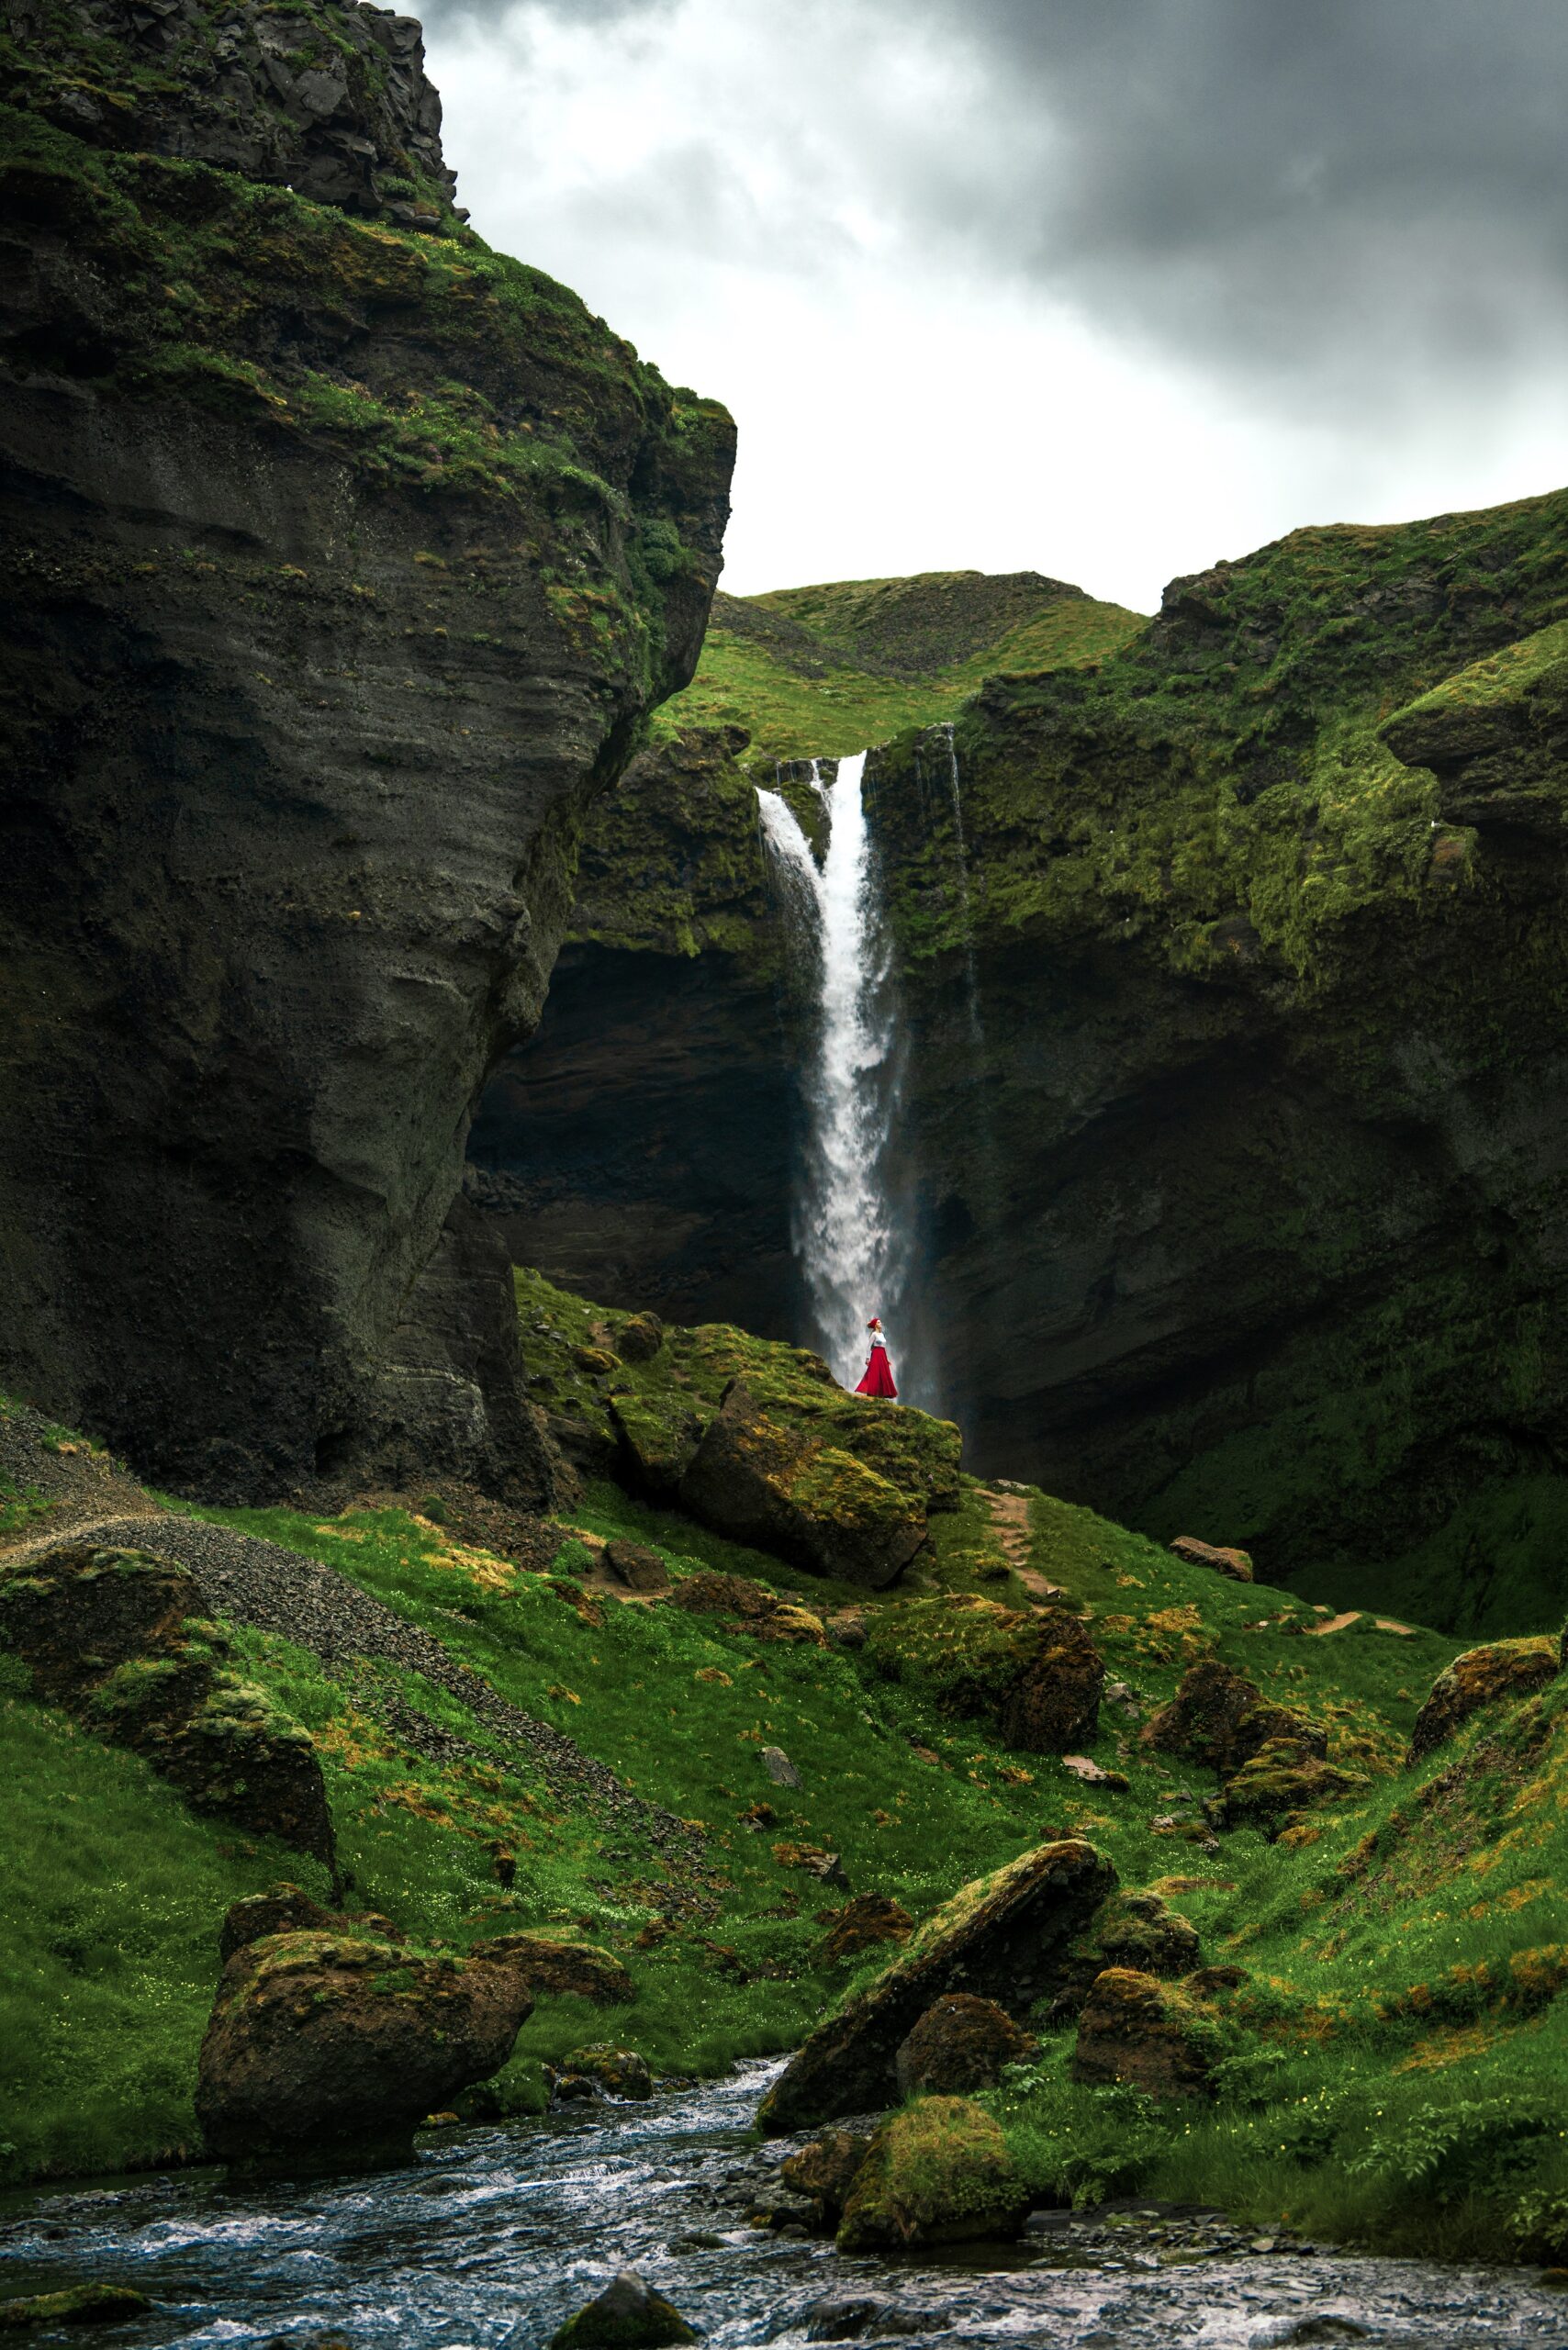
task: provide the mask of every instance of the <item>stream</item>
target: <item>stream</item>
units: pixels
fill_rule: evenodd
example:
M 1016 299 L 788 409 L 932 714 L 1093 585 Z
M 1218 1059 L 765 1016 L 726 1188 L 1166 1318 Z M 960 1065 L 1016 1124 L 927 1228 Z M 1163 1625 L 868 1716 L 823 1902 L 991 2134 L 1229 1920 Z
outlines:
M 308 2345 L 326 2333 L 365 2350 L 532 2350 L 623 2266 L 633 2266 L 720 2350 L 756 2344 L 888 2339 L 1167 2350 L 1177 2342 L 1219 2350 L 1345 2343 L 1568 2350 L 1568 2298 L 1531 2271 L 1394 2261 L 1255 2239 L 1217 2215 L 1129 2204 L 1083 2219 L 1042 2212 L 1019 2244 L 913 2255 L 906 2264 L 836 2255 L 830 2244 L 746 2225 L 790 2142 L 757 2145 L 749 2123 L 775 2065 L 748 2064 L 726 2079 L 632 2104 L 580 2106 L 546 2121 L 467 2128 L 428 2142 L 413 2165 L 353 2177 L 231 2185 L 216 2170 L 10 2195 L 0 2210 L 4 2294 L 41 2292 L 91 2279 L 136 2285 L 155 2302 L 151 2316 L 85 2335 L 118 2345 Z M 38 2329 L 17 2337 L 36 2344 L 65 2336 Z

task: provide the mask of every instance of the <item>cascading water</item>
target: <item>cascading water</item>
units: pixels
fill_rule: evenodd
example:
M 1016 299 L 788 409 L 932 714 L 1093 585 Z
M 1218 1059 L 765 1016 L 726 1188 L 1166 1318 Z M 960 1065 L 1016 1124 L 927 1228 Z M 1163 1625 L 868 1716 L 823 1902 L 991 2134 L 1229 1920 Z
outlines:
M 807 1080 L 810 1123 L 806 1173 L 794 1216 L 794 1236 L 827 1358 L 840 1382 L 854 1384 L 867 1352 L 865 1324 L 873 1312 L 882 1315 L 895 1365 L 899 1362 L 897 1315 L 907 1270 L 903 1235 L 890 1204 L 884 1179 L 890 1107 L 893 1026 L 887 995 L 888 953 L 863 799 L 864 753 L 841 760 L 832 787 L 823 784 L 814 762 L 812 779 L 828 812 L 828 843 L 820 867 L 800 822 L 780 793 L 758 790 L 759 815 L 796 943 L 810 960 L 815 993 L 816 1030 Z

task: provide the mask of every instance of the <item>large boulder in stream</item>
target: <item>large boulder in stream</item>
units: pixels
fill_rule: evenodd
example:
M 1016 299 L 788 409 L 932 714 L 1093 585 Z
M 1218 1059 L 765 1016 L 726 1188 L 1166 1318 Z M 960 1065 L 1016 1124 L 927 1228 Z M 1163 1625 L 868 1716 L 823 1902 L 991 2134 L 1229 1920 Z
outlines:
M 874 2137 L 849 2190 L 836 2240 L 844 2252 L 901 2251 L 924 2245 L 1015 2236 L 1032 2200 L 1029 2188 L 1013 2164 L 1002 2129 L 994 2118 L 967 2098 L 937 2096 L 924 2098 L 894 2118 Z
M 943 1996 L 961 1991 L 994 2000 L 1014 2014 L 1025 2012 L 1037 1998 L 1060 1986 L 1071 1945 L 1115 1885 L 1115 1871 L 1104 1856 L 1085 1841 L 1070 1840 L 1044 1844 L 963 1888 L 932 1917 L 883 1973 L 814 2029 L 773 2086 L 758 2114 L 759 2125 L 769 2133 L 782 2134 L 886 2106 L 898 2095 L 896 2064 L 899 2051 L 924 2013 Z
M 699 2336 L 670 2303 L 633 2270 L 622 2270 L 606 2288 L 556 2331 L 547 2350 L 673 2350 L 673 2345 L 693 2344 Z
M 239 1949 L 225 1968 L 200 2053 L 196 2107 L 210 2155 L 243 2165 L 343 2159 L 407 2150 L 420 2121 L 463 2088 L 487 2078 L 505 2062 L 534 2001 L 521 1969 L 498 1960 L 462 1958 L 361 1933 L 303 1930 L 273 1934 Z

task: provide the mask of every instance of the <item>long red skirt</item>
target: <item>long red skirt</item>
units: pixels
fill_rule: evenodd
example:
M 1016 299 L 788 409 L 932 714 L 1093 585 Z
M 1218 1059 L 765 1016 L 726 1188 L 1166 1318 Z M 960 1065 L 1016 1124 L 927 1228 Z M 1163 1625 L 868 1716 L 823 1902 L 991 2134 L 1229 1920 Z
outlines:
M 879 1346 L 871 1348 L 868 1363 L 856 1392 L 861 1394 L 896 1398 L 898 1393 L 886 1348 Z

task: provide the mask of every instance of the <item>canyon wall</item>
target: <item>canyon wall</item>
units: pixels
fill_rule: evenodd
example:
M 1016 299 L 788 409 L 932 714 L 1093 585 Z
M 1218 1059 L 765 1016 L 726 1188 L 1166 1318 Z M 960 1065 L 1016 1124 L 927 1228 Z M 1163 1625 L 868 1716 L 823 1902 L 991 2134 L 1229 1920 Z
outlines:
M 1372 1601 L 1469 1628 L 1546 1621 L 1568 1584 L 1568 496 L 1400 528 L 1313 530 L 1171 588 L 1155 621 L 1098 662 L 993 679 L 957 722 L 968 888 L 962 890 L 943 737 L 902 734 L 872 758 L 868 787 L 897 937 L 905 1023 L 898 1181 L 920 1239 L 922 1389 L 960 1416 L 977 1468 L 1028 1477 L 1150 1529 L 1249 1545 L 1265 1571 L 1349 1606 Z M 741 940 L 706 946 L 698 887 L 681 973 L 694 1084 L 710 1099 L 756 1057 L 729 1024 Z M 652 999 L 674 954 L 628 915 L 579 944 L 577 985 Z M 674 867 L 650 834 L 628 908 L 669 884 Z M 628 1246 L 617 1268 L 622 1295 L 635 1295 L 644 1265 Z M 660 1194 L 651 1164 L 641 1194 L 644 1225 L 656 1229 Z M 980 1042 L 969 1015 L 966 957 L 979 979 Z M 699 1258 L 714 1236 L 700 1226 L 681 1245 Z
M 449 1466 L 542 1492 L 549 1475 L 520 1393 L 505 1248 L 458 1194 L 472 1107 L 495 1060 L 534 1023 L 570 908 L 576 837 L 587 804 L 619 779 L 645 711 L 691 674 L 719 565 L 734 431 L 724 412 L 667 385 L 568 291 L 487 249 L 454 211 L 415 24 L 358 5 L 230 11 L 83 4 L 17 7 L 0 53 L 0 491 L 5 516 L 0 1066 L 0 1381 L 125 1449 L 140 1468 L 218 1498 L 253 1498 L 327 1477 Z

